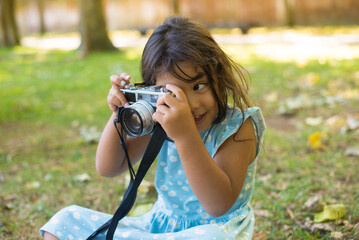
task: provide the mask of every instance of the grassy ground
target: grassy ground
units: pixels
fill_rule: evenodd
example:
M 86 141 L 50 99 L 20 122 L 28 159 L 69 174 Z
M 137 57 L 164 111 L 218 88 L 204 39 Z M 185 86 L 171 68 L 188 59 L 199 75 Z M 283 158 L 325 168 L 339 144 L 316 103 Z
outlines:
M 65 206 L 75 204 L 110 213 L 114 211 L 126 186 L 126 176 L 109 179 L 99 177 L 94 168 L 95 143 L 88 139 L 92 133 L 99 133 L 111 114 L 105 101 L 110 85 L 108 79 L 111 74 L 127 71 L 136 79 L 140 81 L 139 66 L 141 47 L 121 49 L 118 53 L 98 53 L 81 60 L 74 51 L 50 51 L 27 48 L 17 48 L 9 50 L 0 49 L 0 239 L 39 239 L 38 230 L 56 211 Z M 252 204 L 256 210 L 256 239 L 329 239 L 335 237 L 343 239 L 358 239 L 359 210 L 357 206 L 359 199 L 358 156 L 348 155 L 348 149 L 359 149 L 359 129 L 350 129 L 350 121 L 359 121 L 359 56 L 340 58 L 328 56 L 324 58 L 319 56 L 298 60 L 292 57 L 285 61 L 259 55 L 255 45 L 226 45 L 225 49 L 241 62 L 251 73 L 252 96 L 263 111 L 268 125 L 263 152 L 258 164 L 256 188 Z M 317 225 L 313 223 L 313 216 L 323 205 L 342 203 L 346 206 L 345 215 L 339 220 Z M 138 197 L 137 206 L 153 202 L 156 197 L 153 187 L 149 184 Z M 308 200 L 317 197 L 320 203 L 305 207 Z M 315 137 L 315 132 L 323 132 L 322 136 L 308 143 L 308 138 Z M 150 183 L 156 171 L 152 168 L 146 179 Z

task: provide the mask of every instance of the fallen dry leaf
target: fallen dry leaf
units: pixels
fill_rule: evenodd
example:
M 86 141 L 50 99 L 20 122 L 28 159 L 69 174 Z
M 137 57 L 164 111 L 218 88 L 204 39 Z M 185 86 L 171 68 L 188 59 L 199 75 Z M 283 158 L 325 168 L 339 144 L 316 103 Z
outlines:
M 357 118 L 353 117 L 349 118 L 347 121 L 347 125 L 350 130 L 354 130 L 359 128 L 359 120 Z
M 343 117 L 336 115 L 325 120 L 325 125 L 332 129 L 336 129 L 340 130 L 341 129 L 345 126 L 346 126 L 346 119 Z
M 354 231 L 359 234 L 359 223 L 356 223 L 353 228 L 354 228 Z
M 334 226 L 333 228 L 332 224 L 326 223 L 316 223 L 311 226 L 311 231 L 314 232 L 318 232 L 316 231 L 323 232 L 332 232 L 334 230 Z
M 295 216 L 293 212 L 290 208 L 286 208 L 286 210 L 291 219 L 294 220 L 295 218 Z
M 288 237 L 293 234 L 293 230 L 291 226 L 285 225 L 283 227 L 285 237 Z
M 91 178 L 87 173 L 83 173 L 83 174 L 76 175 L 74 178 L 75 181 L 80 182 L 82 183 L 87 182 L 91 180 Z
M 359 157 L 359 148 L 353 147 L 347 147 L 345 151 L 345 155 L 348 156 Z
M 305 119 L 305 123 L 310 126 L 317 126 L 321 124 L 322 124 L 323 120 L 323 118 L 321 117 L 312 118 L 314 117 L 309 117 Z
M 271 217 L 272 215 L 268 210 L 262 209 L 255 209 L 254 212 L 255 212 L 255 216 L 267 218 L 267 217 Z
M 254 233 L 253 235 L 253 239 L 256 240 L 266 239 L 267 235 L 263 233 Z
M 338 239 L 343 239 L 344 235 L 342 232 L 332 232 L 330 236 L 331 238 Z
M 322 201 L 322 197 L 320 196 L 316 196 L 309 198 L 304 204 L 304 209 L 311 212 L 318 212 L 322 211 L 324 207 L 324 203 Z
M 5 182 L 5 178 L 3 174 L 0 172 L 0 182 L 3 182 L 1 183 Z
M 94 126 L 91 127 L 83 126 L 80 131 L 80 135 L 84 140 L 85 142 L 90 144 L 94 143 L 98 143 L 101 136 L 102 132 L 100 131 Z
M 39 181 L 31 181 L 33 182 L 29 182 L 25 184 L 26 189 L 35 189 L 39 188 L 41 184 L 40 183 Z

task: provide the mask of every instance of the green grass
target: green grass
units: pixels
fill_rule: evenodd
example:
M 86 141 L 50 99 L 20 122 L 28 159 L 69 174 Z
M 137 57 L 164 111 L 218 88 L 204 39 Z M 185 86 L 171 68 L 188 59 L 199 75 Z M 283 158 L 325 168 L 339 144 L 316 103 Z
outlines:
M 103 178 L 97 175 L 94 165 L 96 144 L 87 142 L 79 135 L 83 127 L 95 127 L 101 131 L 111 113 L 105 100 L 110 87 L 109 76 L 125 71 L 131 74 L 133 79 L 141 80 L 139 68 L 141 48 L 127 48 L 115 53 L 95 53 L 84 59 L 79 58 L 75 51 L 48 51 L 19 47 L 10 50 L 0 49 L 0 239 L 39 239 L 38 229 L 57 211 L 63 207 L 75 204 L 111 213 L 115 210 L 126 187 L 126 177 L 122 176 L 112 179 Z M 359 194 L 358 157 L 345 156 L 345 149 L 350 146 L 358 147 L 359 131 L 340 132 L 349 117 L 358 117 L 359 87 L 359 56 L 347 60 L 328 58 L 323 62 L 316 58 L 310 59 L 303 65 L 293 60 L 279 61 L 253 54 L 254 46 L 225 46 L 251 73 L 251 92 L 254 100 L 263 110 L 268 126 L 262 153 L 258 165 L 256 187 L 252 203 L 255 209 L 267 211 L 268 215 L 258 214 L 256 221 L 256 239 L 329 239 L 331 232 L 313 232 L 303 226 L 315 214 L 304 209 L 303 205 L 310 197 L 321 196 L 324 204 L 343 203 L 347 209 L 343 220 L 330 223 L 335 231 L 342 232 L 347 240 L 357 237 L 353 225 L 359 222 L 359 212 L 357 205 Z M 331 105 L 326 103 L 309 107 L 303 105 L 284 115 L 278 113 L 278 107 L 290 98 L 306 95 L 311 99 L 322 99 L 326 96 L 340 96 L 343 100 Z M 326 131 L 328 136 L 323 150 L 310 150 L 307 139 L 314 131 Z M 155 192 L 150 188 L 148 193 L 138 198 L 137 205 L 155 201 Z M 311 126 L 304 123 L 307 117 L 323 117 L 321 125 Z M 326 120 L 334 116 L 343 120 L 339 126 L 326 124 Z M 77 181 L 77 176 L 86 173 L 90 178 L 86 181 Z M 152 169 L 146 180 L 152 181 L 156 169 Z

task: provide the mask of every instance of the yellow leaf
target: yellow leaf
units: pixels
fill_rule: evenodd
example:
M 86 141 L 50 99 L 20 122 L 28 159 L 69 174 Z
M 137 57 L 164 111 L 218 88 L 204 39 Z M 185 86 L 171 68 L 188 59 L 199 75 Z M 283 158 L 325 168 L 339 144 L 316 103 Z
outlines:
M 148 212 L 149 211 L 150 211 L 153 206 L 153 203 L 146 203 L 148 204 L 144 204 L 138 205 L 133 209 L 130 211 L 129 215 L 132 216 L 141 216 Z
M 314 222 L 318 223 L 331 220 L 338 220 L 343 217 L 345 212 L 346 206 L 343 204 L 335 204 L 331 205 L 325 206 L 323 211 L 314 215 Z
M 320 80 L 320 76 L 317 74 L 311 74 L 309 80 L 310 78 L 311 83 L 315 84 Z
M 321 150 L 325 148 L 325 145 L 323 144 L 323 140 L 326 138 L 327 134 L 326 132 L 322 132 L 316 131 L 308 137 L 308 142 L 311 149 L 316 150 Z

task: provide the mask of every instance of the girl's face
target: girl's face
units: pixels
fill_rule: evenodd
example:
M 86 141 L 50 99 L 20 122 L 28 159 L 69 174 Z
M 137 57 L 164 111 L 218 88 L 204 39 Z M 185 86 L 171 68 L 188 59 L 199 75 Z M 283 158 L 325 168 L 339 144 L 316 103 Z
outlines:
M 192 114 L 198 131 L 203 131 L 210 127 L 212 123 L 217 116 L 218 112 L 218 106 L 207 78 L 202 69 L 198 68 L 196 70 L 196 65 L 190 62 L 181 62 L 177 64 L 181 70 L 177 69 L 176 68 L 177 74 L 186 79 L 191 78 L 202 75 L 201 77 L 196 80 L 192 82 L 186 82 L 177 78 L 168 72 L 161 75 L 156 78 L 156 85 L 165 87 L 167 83 L 168 84 L 172 84 L 177 86 L 182 89 L 186 96 Z

